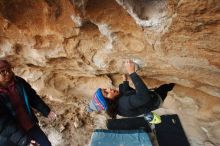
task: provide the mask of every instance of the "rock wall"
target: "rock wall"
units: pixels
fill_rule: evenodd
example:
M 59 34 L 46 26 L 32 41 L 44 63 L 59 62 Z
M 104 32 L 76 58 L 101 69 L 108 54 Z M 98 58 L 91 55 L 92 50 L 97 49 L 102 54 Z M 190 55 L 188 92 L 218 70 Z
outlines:
M 220 0 L 214 0 L 107 0 L 37 0 L 33 1 L 29 0 L 0 0 L 0 57 L 4 57 L 11 61 L 14 67 L 15 72 L 29 81 L 40 94 L 54 101 L 65 102 L 67 97 L 74 96 L 80 98 L 85 96 L 89 100 L 95 88 L 99 86 L 117 86 L 120 80 L 120 74 L 124 73 L 122 64 L 125 59 L 131 59 L 139 63 L 142 68 L 138 72 L 145 80 L 151 88 L 165 82 L 173 82 L 177 84 L 176 88 L 165 103 L 163 111 L 167 113 L 177 112 L 181 118 L 188 137 L 192 145 L 220 145 L 218 140 L 220 132 L 219 126 L 220 100 Z

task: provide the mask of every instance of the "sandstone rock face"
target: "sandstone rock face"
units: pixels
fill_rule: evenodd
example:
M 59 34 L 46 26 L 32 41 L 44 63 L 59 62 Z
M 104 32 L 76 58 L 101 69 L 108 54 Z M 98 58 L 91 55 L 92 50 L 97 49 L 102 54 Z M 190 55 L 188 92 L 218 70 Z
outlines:
M 192 146 L 207 145 L 220 145 L 219 141 L 220 129 L 220 71 L 220 0 L 115 0 L 40 0 L 36 1 L 26 0 L 2 0 L 0 3 L 0 57 L 6 58 L 13 64 L 15 73 L 21 76 L 31 83 L 38 93 L 50 100 L 65 104 L 71 101 L 71 97 L 77 97 L 77 103 L 84 99 L 88 103 L 95 89 L 100 86 L 105 87 L 117 86 L 121 80 L 120 75 L 124 73 L 122 64 L 125 59 L 131 59 L 138 62 L 142 68 L 138 71 L 148 86 L 153 87 L 165 82 L 173 82 L 177 84 L 174 91 L 170 94 L 162 109 L 158 111 L 163 114 L 168 113 L 178 113 L 190 142 Z M 71 145 L 84 144 L 89 141 L 84 142 L 85 138 L 81 138 L 82 141 L 77 140 L 78 143 L 71 143 Z M 57 106 L 57 110 L 62 107 Z M 58 145 L 55 141 L 54 145 Z

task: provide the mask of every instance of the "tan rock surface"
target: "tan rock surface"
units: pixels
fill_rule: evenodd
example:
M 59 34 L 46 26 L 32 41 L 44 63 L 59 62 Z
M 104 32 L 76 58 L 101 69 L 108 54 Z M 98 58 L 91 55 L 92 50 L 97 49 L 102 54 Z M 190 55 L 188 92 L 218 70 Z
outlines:
M 124 59 L 129 58 L 138 62 L 141 66 L 139 73 L 151 88 L 165 82 L 173 82 L 177 84 L 174 91 L 170 93 L 163 107 L 157 111 L 162 114 L 169 113 L 177 113 L 180 117 L 184 128 L 192 146 L 219 145 L 220 125 L 220 30 L 220 0 L 214 0 L 114 0 L 39 0 L 35 1 L 27 0 L 1 0 L 0 5 L 0 57 L 4 57 L 11 61 L 17 74 L 23 77 L 32 84 L 35 89 L 41 94 L 58 114 L 58 120 L 51 125 L 41 118 L 44 128 L 54 145 L 83 145 L 88 144 L 92 130 L 99 125 L 103 125 L 105 118 L 105 114 L 87 114 L 85 110 L 94 90 L 100 86 L 104 87 L 117 86 L 121 80 L 120 75 L 124 72 L 122 66 Z M 82 124 L 77 128 L 73 127 L 75 120 Z M 62 127 L 62 132 L 59 132 L 60 127 Z

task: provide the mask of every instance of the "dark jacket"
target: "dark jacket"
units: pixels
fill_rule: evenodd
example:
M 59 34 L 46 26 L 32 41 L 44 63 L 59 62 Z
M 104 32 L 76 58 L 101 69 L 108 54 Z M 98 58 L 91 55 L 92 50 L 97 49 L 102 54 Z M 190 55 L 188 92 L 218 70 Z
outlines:
M 30 138 L 29 140 L 28 137 L 25 133 L 19 126 L 15 120 L 9 115 L 8 116 L 6 115 L 2 116 L 1 114 L 0 121 L 0 146 L 28 146 L 26 145 L 30 142 Z
M 20 146 L 26 145 L 27 141 L 27 136 L 26 136 L 24 131 L 19 127 L 16 117 L 16 110 L 13 106 L 9 99 L 11 99 L 4 93 L 0 93 L 0 146 L 3 146 L 3 143 L 13 143 Z M 33 123 L 38 123 L 38 121 L 32 109 L 31 110 L 31 106 L 40 112 L 45 116 L 49 115 L 50 110 L 49 108 L 37 94 L 34 89 L 32 89 L 30 85 L 23 79 L 17 76 L 15 76 L 15 84 L 20 96 L 23 103 L 24 107 Z
M 117 105 L 118 116 L 119 115 L 129 117 L 137 116 L 148 112 L 157 108 L 159 107 L 155 107 L 155 105 L 158 101 L 159 100 L 156 96 L 155 98 L 155 93 L 152 91 L 150 91 L 141 79 L 137 74 L 135 71 L 134 73 L 130 74 L 131 79 L 135 87 L 135 89 L 131 88 L 128 81 L 124 81 L 123 83 L 119 85 L 119 90 L 120 94 L 118 98 Z

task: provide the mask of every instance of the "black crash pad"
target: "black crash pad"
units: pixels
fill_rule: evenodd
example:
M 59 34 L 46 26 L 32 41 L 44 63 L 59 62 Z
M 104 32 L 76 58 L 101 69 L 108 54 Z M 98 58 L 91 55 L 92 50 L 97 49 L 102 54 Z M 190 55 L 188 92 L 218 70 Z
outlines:
M 173 115 L 162 115 L 161 117 L 162 123 L 155 125 L 156 135 L 159 145 L 160 146 L 190 146 L 189 142 L 188 142 L 187 138 L 183 129 L 180 121 L 178 117 L 179 116 L 175 114 Z

